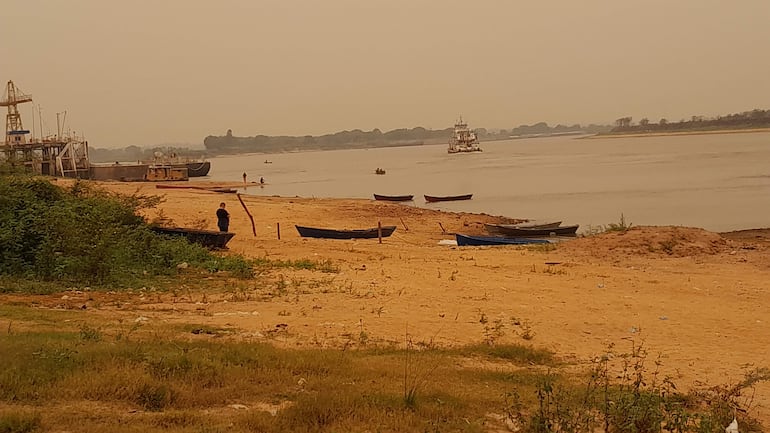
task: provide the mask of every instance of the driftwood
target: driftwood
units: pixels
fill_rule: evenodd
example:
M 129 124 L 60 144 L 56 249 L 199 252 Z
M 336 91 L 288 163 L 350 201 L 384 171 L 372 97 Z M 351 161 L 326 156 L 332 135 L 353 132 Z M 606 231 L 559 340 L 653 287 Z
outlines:
M 256 230 L 254 220 L 252 216 L 241 197 L 240 193 L 236 194 L 236 195 L 243 207 L 251 221 L 252 228 L 254 237 L 256 237 Z

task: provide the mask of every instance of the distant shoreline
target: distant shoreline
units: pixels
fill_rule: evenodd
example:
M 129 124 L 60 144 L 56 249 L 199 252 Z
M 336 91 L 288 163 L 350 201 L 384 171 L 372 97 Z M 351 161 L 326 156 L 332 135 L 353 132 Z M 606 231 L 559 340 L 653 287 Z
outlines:
M 625 138 L 650 137 L 667 136 L 692 135 L 732 134 L 745 133 L 753 133 L 770 132 L 770 127 L 768 128 L 732 129 L 708 130 L 699 131 L 695 130 L 689 131 L 650 132 L 630 133 L 611 133 L 597 134 L 584 137 L 579 137 L 579 139 L 602 139 Z

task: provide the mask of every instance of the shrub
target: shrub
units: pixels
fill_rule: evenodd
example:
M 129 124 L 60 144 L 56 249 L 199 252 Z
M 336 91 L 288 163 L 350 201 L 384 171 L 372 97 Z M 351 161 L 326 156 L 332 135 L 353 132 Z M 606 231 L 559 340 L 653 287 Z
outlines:
M 143 385 L 137 392 L 136 398 L 136 402 L 146 410 L 151 411 L 160 411 L 172 404 L 175 399 L 175 394 L 172 388 L 164 384 L 148 384 Z
M 220 257 L 183 239 L 169 239 L 152 232 L 138 212 L 142 209 L 155 206 L 160 203 L 159 197 L 135 195 L 128 196 L 109 193 L 78 181 L 68 188 L 61 188 L 42 178 L 6 176 L 0 178 L 0 274 L 47 281 L 74 281 L 91 285 L 105 284 L 127 286 L 145 278 L 161 275 L 172 275 L 177 272 L 176 265 L 182 262 L 211 271 L 230 271 L 237 277 L 249 277 L 253 276 L 252 263 L 239 256 Z
M 721 432 L 737 413 L 740 421 L 748 431 L 761 431 L 761 425 L 758 420 L 748 415 L 751 405 L 751 398 L 742 399 L 744 392 L 751 391 L 758 383 L 770 380 L 770 369 L 758 369 L 747 372 L 745 378 L 738 383 L 701 389 L 697 388 L 687 393 L 680 392 L 670 377 L 662 376 L 659 371 L 660 360 L 656 358 L 653 369 L 647 366 L 648 354 L 643 345 L 634 343 L 629 353 L 614 353 L 611 348 L 606 355 L 596 359 L 588 377 L 577 383 L 571 383 L 552 374 L 545 375 L 537 385 L 537 408 L 526 421 L 529 432 L 577 432 L 601 430 L 611 432 Z M 515 401 L 509 405 L 509 416 L 516 419 L 524 419 L 520 402 Z M 620 365 L 613 365 L 613 359 L 619 360 Z
M 605 227 L 605 231 L 612 232 L 625 232 L 631 229 L 633 223 L 627 223 L 625 217 L 623 213 L 621 213 L 620 219 L 618 223 L 610 223 Z

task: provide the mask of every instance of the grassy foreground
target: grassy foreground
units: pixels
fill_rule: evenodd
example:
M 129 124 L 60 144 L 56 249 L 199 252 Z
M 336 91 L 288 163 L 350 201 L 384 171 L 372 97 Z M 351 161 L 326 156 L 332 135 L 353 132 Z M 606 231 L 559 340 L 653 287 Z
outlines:
M 678 431 L 719 432 L 739 412 L 745 431 L 761 431 L 761 426 L 746 413 L 745 391 L 770 376 L 765 370 L 751 371 L 743 382 L 728 387 L 704 388 L 681 394 L 669 378 L 661 377 L 641 345 L 626 353 L 607 352 L 585 368 L 560 362 L 553 353 L 527 345 L 498 345 L 485 343 L 457 348 L 436 348 L 425 342 L 412 341 L 407 333 L 403 344 L 382 346 L 360 345 L 353 349 L 281 349 L 267 342 L 254 343 L 231 337 L 227 329 L 213 329 L 192 324 L 151 326 L 140 322 L 111 322 L 76 311 L 42 309 L 20 304 L 0 306 L 0 363 L 0 432 L 65 431 L 94 432 L 170 432 L 313 432 L 317 431 L 462 432 L 506 431 L 557 432 L 607 431 L 628 432 Z
M 505 418 L 505 391 L 521 388 L 532 391 L 545 372 L 543 367 L 556 365 L 550 352 L 522 347 L 498 347 L 493 350 L 486 346 L 449 350 L 422 348 L 409 344 L 405 348 L 385 347 L 357 350 L 286 350 L 264 343 L 257 344 L 216 338 L 220 330 L 184 326 L 149 330 L 140 325 L 100 326 L 73 319 L 77 312 L 41 311 L 18 306 L 3 306 L 2 316 L 15 318 L 6 324 L 0 343 L 4 367 L 0 374 L 0 431 L 32 431 L 36 428 L 88 432 L 109 430 L 117 432 L 174 431 L 204 432 L 233 431 L 360 431 L 376 427 L 383 431 L 484 431 L 485 426 Z M 496 368 L 458 367 L 458 363 L 474 364 L 482 361 L 496 363 Z

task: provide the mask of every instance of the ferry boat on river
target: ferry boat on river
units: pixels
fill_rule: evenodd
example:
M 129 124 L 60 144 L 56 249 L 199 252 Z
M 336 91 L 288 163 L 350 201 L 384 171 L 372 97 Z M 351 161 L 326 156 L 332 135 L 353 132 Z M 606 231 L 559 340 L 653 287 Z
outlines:
M 463 120 L 462 117 L 455 123 L 453 134 L 449 141 L 448 154 L 476 152 L 481 152 L 482 150 L 479 146 L 479 142 L 475 132 L 469 129 L 467 124 Z

